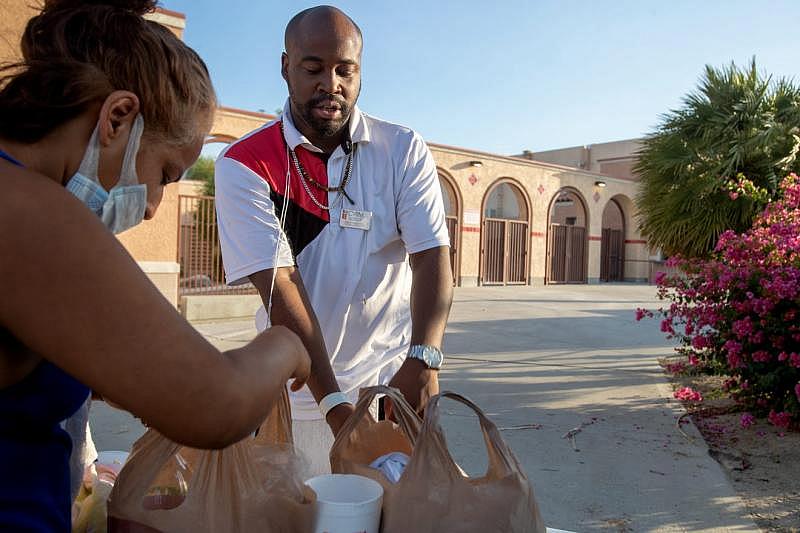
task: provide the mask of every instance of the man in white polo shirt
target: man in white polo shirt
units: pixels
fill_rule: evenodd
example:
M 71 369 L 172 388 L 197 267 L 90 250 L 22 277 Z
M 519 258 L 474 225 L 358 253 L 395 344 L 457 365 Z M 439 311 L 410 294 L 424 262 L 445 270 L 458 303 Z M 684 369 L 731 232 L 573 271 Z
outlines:
M 421 137 L 409 129 L 365 115 L 355 106 L 360 90 L 361 31 L 352 20 L 336 8 L 323 6 L 299 12 L 287 25 L 281 71 L 290 93 L 281 117 L 230 145 L 216 162 L 216 202 L 224 265 L 228 284 L 253 282 L 265 302 L 269 302 L 273 271 L 275 276 L 271 321 L 291 328 L 302 338 L 312 358 L 312 374 L 307 389 L 292 396 L 295 442 L 309 457 L 313 474 L 329 471 L 328 454 L 334 435 L 351 413 L 360 388 L 381 383 L 399 388 L 412 405 L 421 410 L 429 397 L 438 392 L 438 371 L 442 363 L 441 343 L 452 299 L 452 278 L 449 255 L 449 240 L 436 168 L 430 152 Z M 255 318 L 259 329 L 267 327 L 267 312 L 262 308 Z

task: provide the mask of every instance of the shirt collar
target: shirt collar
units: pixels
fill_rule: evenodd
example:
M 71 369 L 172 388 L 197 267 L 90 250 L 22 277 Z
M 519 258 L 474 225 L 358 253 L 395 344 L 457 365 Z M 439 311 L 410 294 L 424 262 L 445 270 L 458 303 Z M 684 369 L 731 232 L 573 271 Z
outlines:
M 310 140 L 299 131 L 294 125 L 290 109 L 290 100 L 287 98 L 281 117 L 284 124 L 284 131 L 286 142 L 291 150 L 296 150 L 297 146 L 301 146 L 313 152 L 322 153 L 321 149 L 312 144 Z M 349 140 L 354 143 L 370 142 L 370 135 L 368 126 L 363 114 L 357 106 L 354 106 L 348 124 Z M 341 151 L 345 152 L 343 146 Z

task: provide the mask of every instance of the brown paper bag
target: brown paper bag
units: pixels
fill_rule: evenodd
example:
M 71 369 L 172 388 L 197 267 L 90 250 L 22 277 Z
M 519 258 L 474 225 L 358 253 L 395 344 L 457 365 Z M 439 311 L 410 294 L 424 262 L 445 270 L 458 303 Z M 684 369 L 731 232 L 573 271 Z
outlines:
M 398 390 L 384 386 L 375 386 L 362 389 L 354 412 L 345 423 L 336 438 L 330 452 L 331 469 L 333 473 L 362 475 L 378 482 L 384 487 L 384 493 L 394 490 L 395 485 L 388 481 L 382 472 L 369 466 L 375 459 L 392 452 L 401 452 L 410 456 L 421 427 L 421 420 Z M 378 394 L 383 394 L 391 399 L 398 424 L 386 420 L 377 423 L 368 409 Z
M 291 429 L 291 416 L 288 395 L 284 389 L 281 399 L 262 425 L 257 436 L 248 438 L 222 450 L 199 450 L 177 445 L 151 429 L 137 441 L 113 488 L 108 503 L 109 531 L 119 533 L 147 533 L 157 531 L 168 533 L 236 532 L 287 533 L 310 531 L 313 518 L 312 504 L 315 494 L 302 483 L 300 460 L 293 448 Z
M 403 533 L 411 531 L 418 533 L 546 533 L 534 494 L 533 489 L 514 455 L 502 439 L 497 428 L 476 405 L 464 397 L 451 392 L 444 392 L 431 399 L 425 411 L 425 418 L 410 461 L 399 483 L 385 495 L 382 533 Z M 485 477 L 471 478 L 463 476 L 450 454 L 440 422 L 439 402 L 443 396 L 465 404 L 477 414 L 488 450 L 488 468 Z

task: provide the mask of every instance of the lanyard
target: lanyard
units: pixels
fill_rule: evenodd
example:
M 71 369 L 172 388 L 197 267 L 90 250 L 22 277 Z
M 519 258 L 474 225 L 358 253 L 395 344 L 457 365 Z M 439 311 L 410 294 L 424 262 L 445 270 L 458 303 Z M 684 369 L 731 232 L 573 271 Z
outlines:
M 290 156 L 304 188 L 309 197 L 316 206 L 326 211 L 330 210 L 333 206 L 327 206 L 318 201 L 309 188 L 309 183 L 319 189 L 327 193 L 334 192 L 339 193 L 333 203 L 334 204 L 344 196 L 352 206 L 354 202 L 347 193 L 345 188 L 351 177 L 355 153 L 357 149 L 358 144 L 353 144 L 352 149 L 349 154 L 343 172 L 343 176 L 338 187 L 330 187 L 322 184 L 313 179 L 307 171 L 302 166 L 294 150 L 290 148 L 285 138 L 285 134 L 283 120 L 280 123 L 281 132 L 286 146 L 287 151 Z

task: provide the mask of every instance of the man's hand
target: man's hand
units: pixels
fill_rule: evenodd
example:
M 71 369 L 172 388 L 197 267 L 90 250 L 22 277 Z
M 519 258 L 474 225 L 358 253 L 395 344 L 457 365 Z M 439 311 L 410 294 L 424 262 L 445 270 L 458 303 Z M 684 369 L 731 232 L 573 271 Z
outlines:
M 354 412 L 354 406 L 348 403 L 344 403 L 338 405 L 329 411 L 326 418 L 326 420 L 332 431 L 335 438 L 339 432 L 346 421 Z
M 410 405 L 421 415 L 430 398 L 439 393 L 438 370 L 428 368 L 425 363 L 417 359 L 407 358 L 390 382 L 388 386 L 398 388 Z M 395 420 L 392 410 L 392 404 L 390 398 L 385 398 L 384 403 L 385 414 L 388 419 Z

